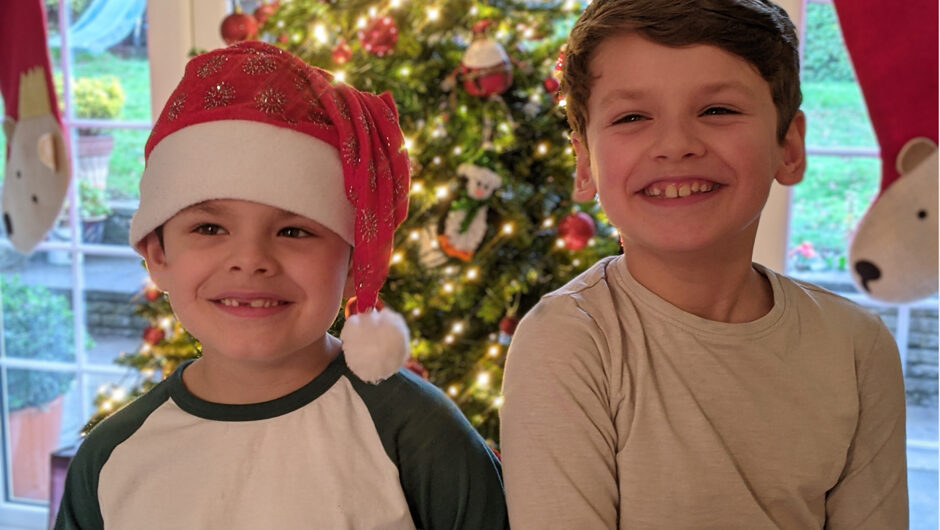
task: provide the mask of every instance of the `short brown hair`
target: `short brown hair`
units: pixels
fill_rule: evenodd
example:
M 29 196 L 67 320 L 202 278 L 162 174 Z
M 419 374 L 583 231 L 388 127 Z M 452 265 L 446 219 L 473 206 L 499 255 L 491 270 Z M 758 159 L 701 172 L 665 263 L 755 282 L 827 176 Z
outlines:
M 712 45 L 739 56 L 757 68 L 762 78 L 770 84 L 773 102 L 777 110 L 777 138 L 782 142 L 801 102 L 798 41 L 794 25 L 783 9 L 768 0 L 594 0 L 581 15 L 571 32 L 565 51 L 562 88 L 566 96 L 568 121 L 572 129 L 586 142 L 584 135 L 588 119 L 587 105 L 594 79 L 590 71 L 591 62 L 599 45 L 609 37 L 634 32 L 658 44 L 674 47 L 702 44 Z

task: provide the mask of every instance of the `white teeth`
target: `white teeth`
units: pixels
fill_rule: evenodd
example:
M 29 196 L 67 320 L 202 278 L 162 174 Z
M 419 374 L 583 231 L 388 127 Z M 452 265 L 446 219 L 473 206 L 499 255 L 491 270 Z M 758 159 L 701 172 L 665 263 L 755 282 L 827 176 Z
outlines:
M 231 307 L 249 306 L 253 308 L 266 308 L 278 305 L 280 304 L 280 302 L 267 299 L 252 300 L 248 302 L 242 302 L 232 299 L 225 298 L 220 300 L 221 304 Z
M 649 197 L 660 197 L 670 199 L 687 197 L 696 193 L 706 193 L 718 188 L 718 184 L 712 183 L 701 183 L 697 182 L 677 184 L 672 183 L 665 185 L 665 188 L 660 188 L 660 184 L 653 184 L 644 189 L 644 194 Z

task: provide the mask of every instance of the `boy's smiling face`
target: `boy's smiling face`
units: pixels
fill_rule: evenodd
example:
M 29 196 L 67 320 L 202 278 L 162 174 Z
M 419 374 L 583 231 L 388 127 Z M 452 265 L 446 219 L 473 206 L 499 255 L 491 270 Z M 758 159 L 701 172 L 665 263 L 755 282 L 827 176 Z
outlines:
M 343 296 L 352 293 L 350 258 L 351 248 L 341 237 L 312 220 L 271 206 L 240 200 L 212 200 L 183 209 L 163 225 L 163 247 L 152 232 L 141 244 L 152 279 L 168 293 L 174 310 L 184 327 L 202 342 L 204 355 L 213 355 L 239 361 L 277 362 L 293 355 L 307 355 L 324 344 L 326 333 L 335 318 Z
M 803 145 L 804 117 L 799 112 L 781 144 L 776 137 L 776 112 L 768 83 L 744 59 L 713 46 L 703 45 L 675 48 L 659 45 L 635 33 L 610 37 L 598 47 L 591 64 L 595 78 L 588 103 L 588 119 L 584 138 L 572 137 L 578 157 L 574 199 L 584 201 L 597 194 L 606 213 L 622 235 L 625 247 L 630 251 L 669 252 L 699 251 L 719 247 L 751 252 L 760 214 L 774 179 L 787 186 L 799 182 L 806 164 Z

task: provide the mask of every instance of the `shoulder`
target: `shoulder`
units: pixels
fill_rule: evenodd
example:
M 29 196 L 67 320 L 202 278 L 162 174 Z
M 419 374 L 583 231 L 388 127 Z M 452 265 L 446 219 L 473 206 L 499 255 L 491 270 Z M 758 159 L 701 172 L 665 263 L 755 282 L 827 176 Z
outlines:
M 456 405 L 438 388 L 409 370 L 402 369 L 377 385 L 363 382 L 350 371 L 345 374 L 353 388 L 368 410 L 385 444 L 387 433 L 407 431 L 417 434 L 438 435 L 447 434 L 458 437 L 472 436 L 475 432 Z
M 93 428 L 79 448 L 75 458 L 77 462 L 97 463 L 97 467 L 104 464 L 114 449 L 133 435 L 143 424 L 152 413 L 169 399 L 168 382 L 163 381 L 101 422 Z
M 781 288 L 787 301 L 786 310 L 789 315 L 788 321 L 796 323 L 794 333 L 801 332 L 801 340 L 814 340 L 831 344 L 852 344 L 857 358 L 873 351 L 882 351 L 891 356 L 897 355 L 897 348 L 891 332 L 881 318 L 876 312 L 842 296 L 814 284 L 777 274 Z M 810 333 L 816 329 L 816 334 Z
M 583 272 L 558 289 L 544 295 L 534 307 L 528 311 L 520 323 L 520 328 L 535 327 L 545 327 L 557 330 L 556 323 L 565 323 L 567 329 L 573 323 L 578 322 L 589 324 L 601 316 L 614 311 L 614 296 L 608 269 L 618 257 L 609 257 L 600 260 Z

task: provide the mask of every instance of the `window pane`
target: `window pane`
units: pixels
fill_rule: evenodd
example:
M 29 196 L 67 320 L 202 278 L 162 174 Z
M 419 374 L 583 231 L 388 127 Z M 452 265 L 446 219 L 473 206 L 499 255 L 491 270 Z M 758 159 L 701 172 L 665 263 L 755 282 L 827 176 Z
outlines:
M 66 288 L 69 278 L 60 278 L 51 285 L 46 284 L 57 272 L 51 267 L 41 270 L 34 266 L 20 275 L 4 274 L 0 279 L 0 295 L 2 299 L 2 313 L 0 322 L 3 332 L 3 356 L 10 358 L 71 363 L 75 361 L 74 319 L 70 301 L 70 292 Z M 43 284 L 30 283 L 41 279 Z M 43 257 L 40 252 L 37 261 Z
M 87 363 L 114 367 L 114 359 L 124 353 L 135 353 L 140 345 L 142 333 L 147 324 L 145 320 L 135 314 L 134 310 L 140 301 L 140 292 L 146 278 L 147 274 L 139 258 L 129 258 L 94 256 L 86 256 L 83 269 L 84 273 L 86 322 L 90 339 L 89 343 Z
M 75 400 L 75 373 L 30 369 L 7 368 L 4 373 L 5 394 L 7 398 L 4 411 L 9 427 L 9 437 L 5 440 L 8 472 L 6 476 L 8 497 L 15 501 L 30 501 L 49 502 L 49 455 L 64 443 L 71 443 L 75 441 L 74 433 L 63 433 L 63 418 L 80 413 Z
M 807 116 L 807 145 L 819 147 L 863 147 L 876 148 L 877 144 L 864 101 L 849 60 L 839 28 L 835 11 L 831 4 L 810 3 L 806 7 L 806 28 L 801 78 L 804 102 L 802 107 Z
M 877 193 L 880 176 L 880 159 L 867 157 L 810 156 L 804 181 L 794 187 L 791 208 L 791 222 L 789 263 L 788 269 L 797 274 L 808 271 L 847 271 L 847 252 L 851 233 Z

